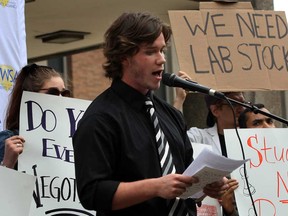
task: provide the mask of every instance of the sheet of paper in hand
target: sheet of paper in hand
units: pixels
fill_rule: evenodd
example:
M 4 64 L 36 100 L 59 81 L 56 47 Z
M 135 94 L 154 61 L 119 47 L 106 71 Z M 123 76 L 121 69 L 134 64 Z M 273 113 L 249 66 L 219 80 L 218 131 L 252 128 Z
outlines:
M 199 183 L 191 185 L 186 191 L 179 197 L 185 199 L 189 197 L 194 198 L 199 198 L 204 195 L 202 191 L 205 186 L 213 182 L 221 180 L 225 176 L 229 174 L 234 170 L 238 168 L 248 160 L 236 160 L 230 159 L 220 155 L 214 153 L 208 149 L 204 149 L 194 161 L 190 165 L 184 172 L 183 175 L 194 176 L 199 179 Z

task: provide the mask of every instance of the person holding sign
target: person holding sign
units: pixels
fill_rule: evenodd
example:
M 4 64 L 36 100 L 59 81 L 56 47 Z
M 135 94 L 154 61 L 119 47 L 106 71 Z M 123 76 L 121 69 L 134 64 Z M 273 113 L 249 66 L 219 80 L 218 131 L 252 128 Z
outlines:
M 80 201 L 84 208 L 98 211 L 96 215 L 109 216 L 148 216 L 186 215 L 196 215 L 195 201 L 191 199 L 182 200 L 178 198 L 188 187 L 198 182 L 198 178 L 181 175 L 192 161 L 192 149 L 186 131 L 186 126 L 180 112 L 170 105 L 153 94 L 153 91 L 159 88 L 164 68 L 166 47 L 171 35 L 171 28 L 159 19 L 148 13 L 124 13 L 115 20 L 105 33 L 104 54 L 107 62 L 103 65 L 107 76 L 113 80 L 111 86 L 93 101 L 84 114 L 73 137 L 77 189 Z M 223 180 L 206 185 L 204 192 L 213 197 L 220 197 L 228 187 Z
M 38 93 L 50 94 L 60 96 L 70 96 L 70 91 L 66 89 L 61 74 L 56 71 L 52 68 L 47 66 L 43 66 L 34 64 L 30 64 L 22 68 L 17 77 L 16 80 L 9 103 L 7 112 L 6 121 L 6 130 L 0 132 L 0 157 L 1 165 L 10 168 L 15 168 L 19 155 L 23 152 L 25 140 L 22 136 L 19 135 L 19 123 L 20 107 L 21 99 L 23 91 L 40 92 Z
M 175 97 L 173 105 L 174 107 L 182 112 L 183 110 L 183 104 L 186 98 L 188 92 L 182 88 L 175 88 L 176 92 L 176 97 Z M 192 80 L 188 74 L 183 71 L 179 71 L 178 74 L 179 77 L 186 80 Z
M 208 144 L 212 145 L 212 149 L 216 152 L 227 157 L 227 154 L 224 139 L 224 129 L 228 129 L 235 128 L 235 122 L 238 128 L 238 118 L 244 109 L 241 105 L 233 104 L 233 109 L 235 113 L 236 119 L 234 119 L 233 113 L 227 102 L 223 100 L 209 95 L 205 95 L 205 100 L 208 110 L 206 122 L 208 128 L 202 129 L 195 127 L 190 128 L 188 131 L 188 135 L 191 142 L 202 143 Z M 186 97 L 187 93 L 184 89 L 180 88 L 176 88 L 176 97 L 173 106 L 179 110 L 181 110 Z M 240 102 L 244 103 L 244 97 L 242 92 L 225 92 L 224 94 L 225 96 Z M 192 79 L 184 72 L 180 70 L 179 76 L 184 79 Z
M 244 109 L 241 105 L 233 104 L 233 109 L 235 113 L 235 120 L 234 117 L 233 112 L 230 106 L 226 101 L 207 95 L 206 94 L 205 99 L 208 111 L 206 123 L 209 128 L 201 129 L 194 127 L 190 128 L 187 133 L 191 142 L 195 142 L 202 143 L 211 144 L 213 150 L 219 154 L 227 157 L 227 153 L 226 148 L 224 137 L 224 129 L 229 129 L 233 128 L 238 127 L 238 118 L 240 114 Z M 224 92 L 225 96 L 240 102 L 244 103 L 244 97 L 242 92 Z
M 264 115 L 260 113 L 254 113 L 251 109 L 247 108 L 241 113 L 238 119 L 240 129 L 241 128 L 275 128 L 275 126 L 274 122 L 272 118 Z M 255 104 L 254 106 L 261 110 L 265 112 L 270 113 L 265 107 L 263 104 Z
M 226 146 L 224 136 L 224 129 L 234 128 L 235 122 L 236 120 L 236 125 L 238 126 L 237 118 L 244 109 L 243 107 L 238 105 L 234 105 L 233 108 L 237 119 L 234 119 L 232 111 L 230 108 L 228 103 L 223 100 L 208 95 L 204 97 L 208 109 L 208 113 L 206 121 L 208 128 L 202 129 L 195 127 L 190 128 L 187 132 L 192 146 L 196 143 L 201 143 L 211 145 L 213 151 L 219 154 L 227 157 Z M 228 183 L 229 187 L 227 190 L 219 200 L 219 202 L 223 208 L 223 215 L 227 216 L 231 216 L 238 215 L 234 202 L 234 190 L 238 188 L 238 181 L 235 179 L 229 179 L 227 183 Z M 173 106 L 179 110 L 183 110 L 182 109 L 183 104 L 188 92 L 181 88 L 176 88 L 176 97 Z M 244 102 L 244 97 L 242 92 L 225 92 L 224 95 L 240 102 Z M 179 76 L 184 79 L 192 80 L 185 72 L 179 71 Z

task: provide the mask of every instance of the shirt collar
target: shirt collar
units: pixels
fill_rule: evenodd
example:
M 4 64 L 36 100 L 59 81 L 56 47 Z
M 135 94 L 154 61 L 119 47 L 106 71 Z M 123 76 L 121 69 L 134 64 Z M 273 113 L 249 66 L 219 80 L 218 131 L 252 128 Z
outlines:
M 149 91 L 146 96 L 142 94 L 138 91 L 119 79 L 115 80 L 113 80 L 111 87 L 116 94 L 120 96 L 120 97 L 134 108 L 138 110 L 139 110 L 143 109 L 145 102 L 147 96 L 148 96 L 152 99 L 153 98 L 153 94 L 152 91 Z

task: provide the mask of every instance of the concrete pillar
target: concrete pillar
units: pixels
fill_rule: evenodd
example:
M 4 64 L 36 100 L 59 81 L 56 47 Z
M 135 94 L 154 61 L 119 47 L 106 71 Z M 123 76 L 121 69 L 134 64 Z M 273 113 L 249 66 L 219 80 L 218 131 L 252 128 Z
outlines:
M 189 128 L 195 126 L 195 127 L 204 128 L 206 127 L 206 118 L 208 111 L 208 110 L 205 103 L 204 96 L 203 94 L 197 93 L 189 93 L 187 96 L 183 106 L 183 111 L 184 117 L 186 121 Z

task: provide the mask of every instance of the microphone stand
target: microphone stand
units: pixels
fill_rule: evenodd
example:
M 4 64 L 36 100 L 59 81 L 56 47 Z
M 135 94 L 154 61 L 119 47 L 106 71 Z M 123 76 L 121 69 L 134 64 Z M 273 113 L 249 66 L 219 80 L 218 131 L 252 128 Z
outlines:
M 251 102 L 240 102 L 236 100 L 226 97 L 224 98 L 231 104 L 229 105 L 237 104 L 241 106 L 245 107 L 252 111 L 254 114 L 260 113 L 266 116 L 270 117 L 287 125 L 288 125 L 288 121 L 287 120 L 275 115 L 264 111 L 255 106 L 256 105 L 251 104 Z M 245 155 L 243 146 L 237 128 L 235 123 L 235 125 L 236 133 L 239 140 L 243 159 L 245 159 Z M 254 212 L 256 216 L 258 215 L 257 212 L 254 202 L 252 194 L 250 190 L 250 188 L 248 185 L 249 196 L 250 196 Z M 244 175 L 246 184 L 249 185 L 249 182 L 247 176 L 246 164 L 244 162 Z M 233 110 L 234 116 L 235 119 L 235 113 Z
M 266 112 L 260 109 L 249 102 L 247 103 L 243 103 L 236 100 L 232 99 L 228 97 L 225 98 L 231 102 L 233 103 L 231 104 L 236 104 L 240 105 L 249 109 L 256 114 L 259 113 L 272 118 L 273 119 L 274 119 L 287 125 L 288 127 L 288 120 L 282 118 L 278 116 L 271 113 Z

